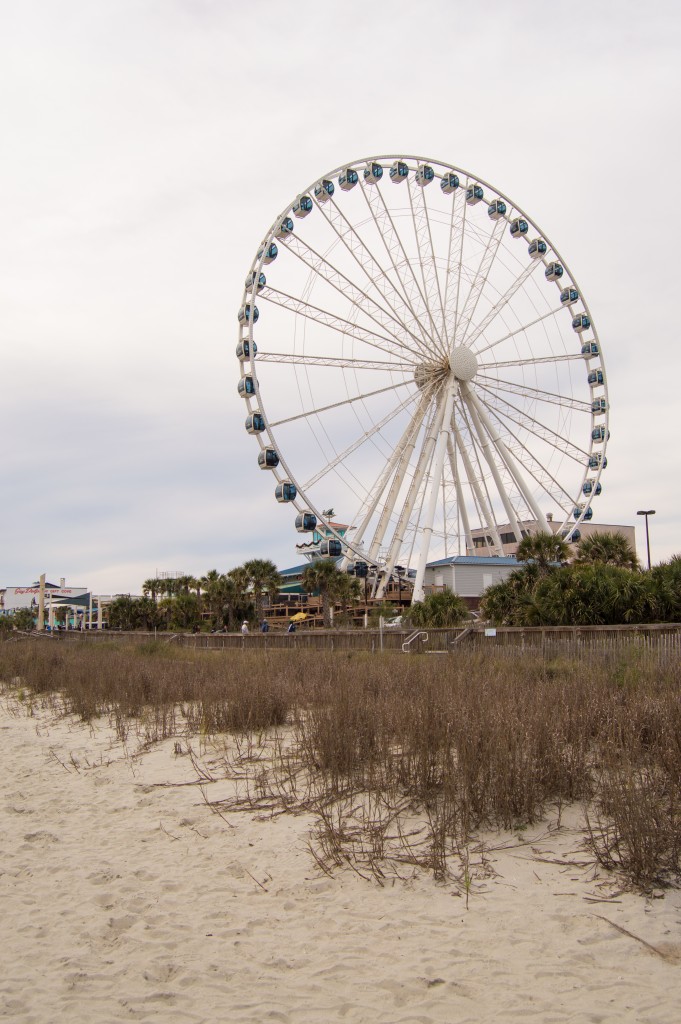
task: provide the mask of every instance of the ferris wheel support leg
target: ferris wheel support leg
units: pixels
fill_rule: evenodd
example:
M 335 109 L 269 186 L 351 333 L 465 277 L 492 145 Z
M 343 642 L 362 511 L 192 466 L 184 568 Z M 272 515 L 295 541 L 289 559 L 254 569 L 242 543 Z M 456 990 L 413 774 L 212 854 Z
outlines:
M 404 540 L 405 533 L 415 505 L 418 494 L 429 466 L 433 457 L 433 452 L 438 435 L 442 428 L 446 401 L 446 392 L 442 391 L 437 400 L 437 408 L 432 420 L 417 463 L 416 469 L 409 488 L 392 541 L 388 557 L 383 568 L 383 577 L 377 583 L 374 595 L 380 599 L 384 597 L 386 588 Z
M 369 555 L 370 561 L 375 562 L 377 558 L 382 543 L 401 488 L 409 466 L 416 443 L 418 433 L 431 400 L 431 396 L 428 392 L 422 396 L 411 422 L 402 437 L 396 453 L 400 457 L 371 545 Z
M 383 510 L 381 519 L 368 556 L 370 561 L 375 561 L 381 542 L 389 521 L 396 497 L 407 470 L 415 444 L 417 435 L 430 401 L 430 395 L 423 395 L 389 461 L 370 495 L 360 524 L 353 538 L 353 548 L 359 548 L 369 523 L 377 507 L 381 497 L 393 474 L 393 480 Z M 347 553 L 340 568 L 345 568 L 350 558 Z M 380 534 L 378 542 L 375 538 Z
M 458 382 L 453 378 L 447 392 L 442 423 L 440 428 L 430 482 L 425 524 L 423 530 L 417 569 L 413 592 L 412 603 L 422 602 L 425 596 L 424 585 L 425 571 L 428 555 L 439 491 L 439 487 L 444 467 L 444 460 L 449 436 L 450 424 L 455 398 L 458 391 Z
M 509 520 L 512 529 L 518 541 L 522 540 L 522 531 L 517 516 L 503 482 L 491 450 L 493 446 L 490 436 L 484 430 L 475 405 L 471 398 L 470 390 L 466 387 L 466 391 L 462 390 L 462 395 L 469 411 L 479 442 L 493 478 L 499 495 Z
M 450 467 L 455 486 L 458 510 L 463 524 L 466 547 L 466 553 L 471 555 L 474 553 L 474 549 L 468 514 L 463 498 L 463 494 L 457 464 L 456 451 L 450 435 L 447 442 L 447 448 Z
M 510 452 L 483 408 L 482 404 L 472 390 L 466 386 L 465 390 L 466 396 L 474 406 L 484 428 L 491 438 L 501 458 L 534 516 L 541 531 L 551 533 L 549 525 L 543 512 L 538 505 L 526 484 L 522 475 L 517 468 Z M 518 542 L 523 538 L 518 535 Z
M 459 430 L 453 417 L 452 426 L 458 449 L 461 453 L 467 477 L 476 499 L 478 507 L 482 512 L 486 526 L 492 538 L 494 554 L 503 555 L 503 547 L 494 516 L 473 469 L 469 456 L 463 444 Z

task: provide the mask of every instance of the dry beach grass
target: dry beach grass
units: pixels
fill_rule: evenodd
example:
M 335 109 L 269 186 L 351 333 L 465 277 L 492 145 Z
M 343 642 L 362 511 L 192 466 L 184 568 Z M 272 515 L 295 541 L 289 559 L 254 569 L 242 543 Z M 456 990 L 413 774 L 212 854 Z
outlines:
M 335 653 L 177 651 L 157 642 L 140 647 L 81 647 L 28 641 L 0 646 L 0 678 L 12 683 L 27 709 L 36 701 L 88 722 L 107 716 L 120 740 L 149 744 L 173 738 L 190 750 L 211 736 L 216 751 L 210 775 L 240 779 L 239 795 L 214 810 L 305 811 L 315 818 L 310 850 L 324 872 L 348 865 L 378 881 L 408 866 L 431 869 L 437 879 L 457 876 L 465 887 L 472 846 L 481 830 L 521 831 L 543 819 L 548 806 L 586 805 L 585 842 L 596 860 L 642 890 L 677 882 L 681 874 L 681 668 L 672 662 L 663 670 L 637 665 L 630 652 L 600 660 L 555 659 L 549 662 L 526 652 L 512 658 L 461 652 L 446 659 Z
M 630 662 L 584 666 L 567 660 L 545 664 L 532 656 L 427 658 L 188 652 L 165 647 L 96 649 L 30 641 L 0 646 L 2 771 L 0 778 L 0 1017 L 21 1024 L 108 1024 L 131 1020 L 180 1024 L 263 1024 L 452 1024 L 519 1021 L 676 1024 L 681 986 L 681 891 L 668 885 L 678 879 L 678 670 L 654 677 Z

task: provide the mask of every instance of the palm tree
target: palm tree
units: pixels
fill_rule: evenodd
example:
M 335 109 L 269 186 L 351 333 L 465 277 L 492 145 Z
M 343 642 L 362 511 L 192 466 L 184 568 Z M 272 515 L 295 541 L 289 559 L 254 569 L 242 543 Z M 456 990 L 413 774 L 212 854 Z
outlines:
M 409 624 L 415 627 L 427 627 L 434 628 L 458 625 L 470 618 L 470 613 L 468 607 L 460 596 L 451 591 L 446 590 L 442 592 L 430 594 L 422 601 L 411 605 L 404 617 Z
M 155 601 L 157 600 L 157 596 L 161 591 L 163 586 L 162 581 L 157 578 L 148 578 L 142 585 L 142 592 L 144 596 L 150 596 Z
M 557 563 L 563 564 L 569 559 L 569 547 L 561 537 L 547 532 L 539 532 L 534 534 L 530 534 L 522 539 L 518 546 L 516 557 L 518 561 L 535 563 L 542 573 L 548 572 Z
M 646 574 L 634 573 L 623 567 L 593 563 L 571 565 L 543 578 L 535 589 L 535 599 L 542 612 L 542 625 L 612 625 L 647 622 L 654 618 L 655 602 L 653 591 Z
M 576 563 L 599 563 L 633 570 L 639 568 L 638 558 L 634 550 L 625 536 L 617 531 L 591 534 L 580 540 L 577 551 Z
M 253 594 L 256 615 L 259 622 L 263 616 L 264 593 L 272 594 L 277 592 L 281 583 L 281 577 L 276 566 L 272 561 L 263 559 L 252 559 L 244 563 L 243 569 L 248 581 L 248 585 Z
M 348 602 L 359 599 L 359 581 L 340 571 L 332 560 L 318 559 L 306 566 L 302 574 L 301 584 L 306 593 L 317 593 L 321 596 L 322 604 L 323 623 L 325 628 L 331 628 L 331 610 L 334 604 L 339 601 Z
M 190 575 L 184 575 L 175 579 L 176 594 L 182 592 L 187 594 L 194 588 L 195 582 L 194 578 Z
M 661 621 L 670 622 L 681 622 L 681 555 L 675 555 L 667 561 L 655 566 L 650 573 L 642 574 L 651 579 L 651 587 L 654 595 L 656 606 L 656 613 Z
M 481 598 L 481 612 L 483 616 L 498 625 L 520 625 L 527 624 L 528 606 L 532 600 L 541 572 L 536 562 L 532 561 L 520 569 L 514 571 L 504 580 L 487 588 Z

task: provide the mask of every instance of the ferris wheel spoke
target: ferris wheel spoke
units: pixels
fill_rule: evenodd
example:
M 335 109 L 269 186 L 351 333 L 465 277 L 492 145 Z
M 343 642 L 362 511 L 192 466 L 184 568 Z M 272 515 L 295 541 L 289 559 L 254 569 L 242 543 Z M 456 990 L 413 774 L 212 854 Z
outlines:
M 473 493 L 481 525 L 489 532 L 492 538 L 493 549 L 497 555 L 503 555 L 503 546 L 484 481 L 484 477 L 479 461 L 479 456 L 474 446 L 472 432 L 464 409 L 461 405 L 460 411 L 467 433 L 471 440 L 471 447 L 478 463 L 478 472 L 476 473 L 465 445 L 454 414 L 451 422 L 458 450 L 461 454 L 468 483 Z
M 464 528 L 465 544 L 467 554 L 473 554 L 474 548 L 468 513 L 464 499 L 458 467 L 457 451 L 458 445 L 455 445 L 451 432 L 448 440 L 447 447 L 450 470 L 454 484 L 457 507 L 457 512 L 461 519 Z
M 518 407 L 483 387 L 479 385 L 479 389 L 489 395 L 488 404 L 494 408 L 505 418 L 512 420 L 515 424 L 551 446 L 559 452 L 566 455 L 580 465 L 584 465 L 590 454 L 575 445 L 566 437 Z
M 549 533 L 549 527 L 543 512 L 535 500 L 531 490 L 526 484 L 522 474 L 512 453 L 492 421 L 487 415 L 486 409 L 469 384 L 464 384 L 462 388 L 465 397 L 475 409 L 482 426 L 492 443 L 500 461 L 505 467 L 518 492 L 524 501 L 526 506 L 532 513 L 541 530 Z M 522 532 L 516 535 L 518 540 L 522 540 Z
M 350 300 L 356 308 L 365 314 L 392 337 L 396 346 L 408 352 L 413 348 L 406 339 L 395 333 L 395 328 L 413 342 L 418 342 L 418 338 L 406 329 L 405 325 L 390 312 L 370 297 L 365 291 L 334 267 L 322 256 L 295 234 L 291 233 L 285 240 L 288 249 L 318 276 L 332 286 L 343 297 Z
M 564 408 L 581 412 L 591 413 L 591 403 L 526 385 L 517 384 L 511 381 L 478 373 L 475 379 L 482 381 L 488 389 L 496 389 L 512 393 L 520 397 L 525 397 L 559 406 Z
M 458 320 L 463 258 L 463 248 L 466 226 L 466 217 L 467 205 L 463 198 L 464 190 L 457 190 L 454 194 L 450 218 L 449 239 L 446 275 L 444 307 L 444 331 L 446 339 L 450 339 L 455 336 Z
M 415 318 L 413 312 L 409 307 L 406 297 L 396 286 L 386 269 L 380 264 L 358 232 L 346 217 L 334 199 L 324 205 L 319 204 L 318 208 L 331 228 L 360 268 L 370 286 L 382 297 L 392 312 L 394 318 L 414 340 L 417 346 L 424 354 L 428 352 L 428 343 L 420 329 L 420 339 L 407 324 Z
M 390 485 L 373 538 L 372 550 L 380 548 L 413 454 L 418 434 L 422 427 L 431 403 L 431 395 L 423 393 L 420 398 L 418 406 L 395 448 L 392 456 L 362 505 L 358 517 L 360 521 L 355 536 L 356 543 L 361 544 L 369 524 L 377 509 L 378 504 L 388 485 Z
M 351 405 L 357 402 L 364 401 L 369 398 L 392 391 L 405 386 L 410 386 L 411 382 L 407 381 L 391 385 L 320 407 L 316 407 L 299 414 L 276 421 L 269 424 L 271 428 L 275 428 L 285 424 L 319 415 L 322 413 Z
M 411 262 L 406 253 L 401 237 L 397 231 L 381 190 L 373 186 L 367 186 L 362 182 L 362 193 L 381 238 L 394 272 L 399 282 L 406 304 L 412 315 L 414 324 L 418 326 L 427 347 L 437 347 L 436 337 L 425 297 L 422 292 Z M 430 331 L 424 321 L 430 322 Z
M 489 415 L 495 419 L 506 435 L 506 445 L 516 458 L 542 489 L 564 512 L 572 502 L 572 497 L 556 478 L 543 465 L 517 434 L 492 406 L 480 399 L 483 403 Z
M 503 218 L 493 222 L 493 228 L 489 236 L 473 281 L 466 297 L 458 323 L 455 338 L 456 345 L 465 345 L 470 327 L 482 293 L 488 280 L 489 275 L 503 238 L 503 228 L 507 225 Z
M 304 301 L 269 287 L 262 289 L 260 296 L 270 302 L 314 322 L 319 323 L 343 335 L 348 336 L 380 350 L 389 355 L 393 353 L 392 340 L 361 327 L 348 320 L 329 313 Z
M 476 350 L 476 357 L 494 348 L 500 344 L 526 332 L 531 328 L 556 315 L 561 311 L 562 307 L 558 307 L 554 309 L 551 309 L 528 322 L 511 331 L 482 348 Z
M 511 367 L 522 367 L 576 361 L 584 362 L 584 357 L 579 353 L 558 353 L 558 354 L 542 357 L 532 357 L 509 360 L 490 362 L 481 362 L 478 364 L 479 370 L 499 369 L 503 369 Z
M 411 394 L 395 408 L 390 411 L 385 417 L 356 439 L 341 452 L 337 455 L 304 484 L 304 490 L 308 490 L 368 441 L 372 439 L 378 431 L 382 429 L 411 404 L 415 401 L 417 395 Z
M 512 529 L 518 542 L 523 538 L 517 514 L 502 478 L 495 456 L 498 458 L 503 468 L 508 469 L 497 441 L 486 429 L 481 417 L 479 409 L 473 400 L 470 390 L 461 388 L 463 402 L 467 407 L 474 430 L 483 455 L 488 465 L 498 493 Z
M 415 237 L 419 254 L 419 259 L 423 284 L 423 292 L 434 337 L 440 341 L 439 349 L 445 354 L 443 342 L 444 318 L 444 306 L 437 266 L 426 196 L 426 187 L 421 187 L 412 183 L 412 178 L 407 178 L 407 185 Z M 435 320 L 435 312 L 437 308 L 437 324 Z
M 257 363 L 271 363 L 304 366 L 318 366 L 333 369 L 372 370 L 387 372 L 414 373 L 414 362 L 389 362 L 381 360 L 367 360 L 306 354 L 266 352 L 258 349 L 257 356 Z
M 499 299 L 478 324 L 474 325 L 473 330 L 466 334 L 466 345 L 472 349 L 477 355 L 477 350 L 473 348 L 474 344 L 520 289 L 535 270 L 538 265 L 543 266 L 542 261 L 533 261 L 525 267 Z

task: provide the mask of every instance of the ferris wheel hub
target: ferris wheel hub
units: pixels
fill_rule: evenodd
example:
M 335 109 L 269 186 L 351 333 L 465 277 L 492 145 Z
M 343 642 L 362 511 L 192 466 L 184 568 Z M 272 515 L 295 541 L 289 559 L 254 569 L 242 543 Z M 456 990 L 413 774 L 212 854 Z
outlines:
M 477 360 L 473 352 L 468 348 L 464 346 L 457 346 L 452 349 L 450 360 L 449 359 L 451 370 L 457 380 L 466 382 L 472 380 L 478 369 L 478 365 Z

